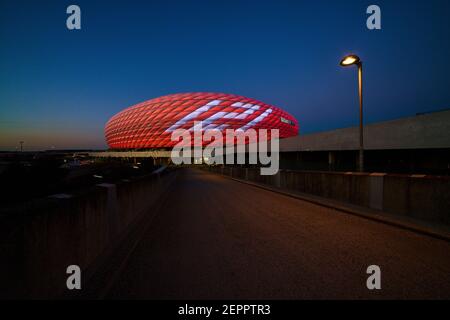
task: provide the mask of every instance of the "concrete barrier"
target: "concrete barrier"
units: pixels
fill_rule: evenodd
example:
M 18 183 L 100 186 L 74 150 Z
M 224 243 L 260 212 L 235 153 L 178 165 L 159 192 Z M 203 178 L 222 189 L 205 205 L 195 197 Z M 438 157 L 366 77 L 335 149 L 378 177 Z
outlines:
M 241 179 L 264 184 L 274 187 L 310 194 L 361 206 L 384 211 L 389 213 L 421 219 L 426 221 L 450 225 L 450 177 L 440 176 L 406 175 L 400 175 L 380 173 L 330 172 L 280 170 L 276 176 L 261 176 L 259 168 L 222 168 L 217 166 L 207 167 L 207 170 Z
M 12 212 L 2 212 L 0 223 L 6 221 L 10 229 L 8 236 L 3 235 L 0 241 L 1 266 L 0 283 L 1 296 L 7 298 L 15 297 L 26 298 L 56 298 L 66 291 L 66 268 L 70 265 L 77 265 L 81 267 L 83 284 L 94 273 L 99 262 L 117 245 L 119 240 L 129 232 L 131 226 L 139 221 L 150 212 L 175 179 L 176 172 L 167 172 L 113 184 L 99 184 L 82 193 L 61 199 L 48 199 L 17 209 Z
M 387 175 L 384 178 L 384 190 L 383 209 L 388 212 L 395 213 L 421 219 L 438 222 L 446 224 L 450 224 L 450 178 L 446 177 L 418 176 L 411 176 Z

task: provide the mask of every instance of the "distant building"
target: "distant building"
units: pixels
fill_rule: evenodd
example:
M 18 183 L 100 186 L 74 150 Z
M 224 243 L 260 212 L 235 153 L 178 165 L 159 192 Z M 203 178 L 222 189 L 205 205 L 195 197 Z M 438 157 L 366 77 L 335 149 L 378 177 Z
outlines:
M 299 129 L 297 120 L 291 115 L 277 107 L 252 99 L 241 96 L 221 93 L 185 93 L 165 96 L 146 101 L 130 107 L 113 116 L 106 124 L 105 133 L 107 144 L 112 149 L 141 149 L 150 148 L 157 149 L 173 147 L 179 141 L 171 141 L 171 135 L 177 129 L 184 129 L 193 131 L 195 121 L 202 122 L 202 130 L 219 130 L 223 132 L 228 129 L 240 130 L 255 129 L 279 129 L 280 138 L 296 136 Z

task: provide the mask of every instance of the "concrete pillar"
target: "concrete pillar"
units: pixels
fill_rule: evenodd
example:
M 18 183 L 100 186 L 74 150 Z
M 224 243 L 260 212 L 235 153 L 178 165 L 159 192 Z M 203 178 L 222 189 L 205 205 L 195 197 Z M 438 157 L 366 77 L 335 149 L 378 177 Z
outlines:
M 279 170 L 280 178 L 280 188 L 286 188 L 286 175 L 284 171 L 284 170 L 279 169 L 281 170 Z
M 277 173 L 274 177 L 275 183 L 275 187 L 280 188 L 281 186 L 281 173 L 279 169 Z
M 383 210 L 383 205 L 384 183 L 384 177 L 387 173 L 373 173 L 369 175 L 369 207 L 374 209 Z
M 329 151 L 328 154 L 328 169 L 331 171 L 335 171 L 335 168 L 336 156 L 335 152 Z

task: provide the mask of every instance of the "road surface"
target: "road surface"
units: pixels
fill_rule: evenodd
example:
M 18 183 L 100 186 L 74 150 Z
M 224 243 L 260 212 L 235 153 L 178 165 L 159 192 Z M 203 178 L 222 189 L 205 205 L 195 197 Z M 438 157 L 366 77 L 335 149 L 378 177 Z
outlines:
M 106 297 L 110 298 L 181 299 L 323 299 L 438 298 L 450 298 L 450 243 L 306 202 L 231 180 L 221 176 L 192 169 L 183 169 L 179 174 L 178 180 L 128 259 Z M 381 269 L 381 290 L 368 290 L 366 286 L 368 265 L 378 265 Z

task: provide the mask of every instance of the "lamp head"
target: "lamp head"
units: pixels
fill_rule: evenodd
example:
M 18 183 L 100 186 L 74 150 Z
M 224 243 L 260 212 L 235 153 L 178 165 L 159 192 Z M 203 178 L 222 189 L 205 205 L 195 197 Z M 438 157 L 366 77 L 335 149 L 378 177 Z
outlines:
M 353 55 L 348 55 L 343 58 L 340 63 L 341 66 L 345 67 L 353 65 L 357 65 L 361 63 L 361 59 L 356 55 L 352 54 Z

